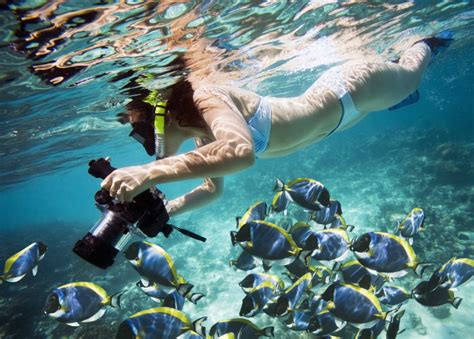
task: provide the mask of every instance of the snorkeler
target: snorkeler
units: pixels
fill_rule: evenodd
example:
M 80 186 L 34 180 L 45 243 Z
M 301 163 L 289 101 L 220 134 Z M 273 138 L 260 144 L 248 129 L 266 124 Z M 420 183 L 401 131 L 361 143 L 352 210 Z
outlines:
M 131 122 L 133 129 L 131 135 L 141 142 L 150 155 L 155 153 L 157 160 L 147 164 L 119 169 L 110 174 L 100 185 L 120 201 L 130 201 L 138 194 L 154 185 L 188 179 L 204 178 L 204 183 L 185 195 L 169 201 L 167 208 L 171 215 L 184 212 L 205 205 L 219 196 L 223 189 L 223 176 L 251 167 L 257 158 L 267 158 L 287 155 L 355 125 L 371 112 L 387 109 L 398 105 L 416 91 L 422 76 L 432 57 L 453 40 L 449 33 L 419 41 L 403 53 L 397 62 L 380 62 L 352 61 L 328 70 L 301 96 L 289 98 L 263 97 L 253 92 L 233 87 L 209 85 L 192 77 L 192 72 L 164 91 L 150 93 L 144 100 L 149 107 L 129 106 L 128 113 L 121 116 L 121 122 Z M 194 138 L 197 148 L 184 154 L 175 155 L 180 145 L 189 138 Z M 175 66 L 185 69 L 194 62 L 186 55 L 175 60 Z

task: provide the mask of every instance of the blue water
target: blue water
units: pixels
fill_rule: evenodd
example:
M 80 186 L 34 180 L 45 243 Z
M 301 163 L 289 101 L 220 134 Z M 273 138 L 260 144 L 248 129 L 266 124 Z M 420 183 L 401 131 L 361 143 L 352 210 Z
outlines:
M 198 38 L 227 39 L 229 45 L 221 45 L 237 54 L 222 54 L 214 61 L 222 66 L 237 58 L 243 62 L 240 76 L 231 78 L 230 83 L 265 95 L 284 96 L 300 95 L 327 67 L 356 55 L 360 56 L 375 52 L 388 59 L 400 52 L 392 43 L 401 45 L 413 34 L 429 35 L 447 28 L 454 30 L 456 41 L 430 65 L 419 88 L 421 97 L 419 103 L 394 111 L 374 112 L 352 129 L 334 135 L 297 153 L 277 159 L 258 160 L 253 168 L 226 178 L 224 193 L 220 200 L 199 210 L 173 218 L 172 222 L 206 236 L 208 240 L 204 245 L 175 233 L 168 239 L 155 239 L 174 259 L 179 272 L 195 285 L 195 290 L 207 295 L 196 307 L 188 302 L 183 310 L 193 319 L 207 315 L 207 328 L 220 319 L 237 317 L 244 294 L 237 284 L 246 274 L 228 267 L 229 260 L 237 257 L 239 251 L 231 246 L 228 232 L 235 229 L 235 218 L 257 200 L 271 201 L 275 177 L 286 181 L 299 177 L 312 177 L 325 184 L 332 196 L 341 202 L 346 220 L 357 227 L 351 237 L 369 230 L 387 230 L 414 207 L 422 207 L 427 214 L 426 231 L 415 240 L 414 250 L 423 261 L 442 263 L 453 256 L 474 258 L 474 241 L 459 241 L 458 232 L 473 233 L 474 213 L 474 70 L 473 5 L 471 1 L 433 2 L 420 1 L 367 4 L 342 5 L 332 1 L 288 2 L 239 1 L 190 2 L 189 8 L 166 19 L 170 24 L 201 5 L 200 15 L 209 21 L 203 32 L 196 33 Z M 120 322 L 137 311 L 158 306 L 134 286 L 138 276 L 120 254 L 113 268 L 102 271 L 81 260 L 70 251 L 74 243 L 88 231 L 99 217 L 93 198 L 101 182 L 87 174 L 88 160 L 111 155 L 114 167 L 142 164 L 151 161 L 136 141 L 128 137 L 129 127 L 115 122 L 115 115 L 122 110 L 127 97 L 121 87 L 126 81 L 111 83 L 113 72 L 143 65 L 163 65 L 168 54 L 145 43 L 158 35 L 156 26 L 135 41 L 144 52 L 138 56 L 129 51 L 101 61 L 103 56 L 94 56 L 99 61 L 57 86 L 50 86 L 28 71 L 29 66 L 54 61 L 65 55 L 78 52 L 97 43 L 128 36 L 127 24 L 141 21 L 141 14 L 121 13 L 118 17 L 130 17 L 113 28 L 103 23 L 101 32 L 77 37 L 55 47 L 52 53 L 38 61 L 27 54 L 14 51 L 10 45 L 22 39 L 14 33 L 23 12 L 13 12 L 13 7 L 34 8 L 37 3 L 15 3 L 1 13 L 0 107 L 3 119 L 0 129 L 0 207 L 0 261 L 4 260 L 34 241 L 41 240 L 50 246 L 36 277 L 29 276 L 15 284 L 4 283 L 0 287 L 0 337 L 22 338 L 114 336 Z M 40 313 L 50 289 L 72 281 L 94 281 L 111 293 L 126 290 L 122 310 L 109 309 L 103 318 L 75 329 L 59 323 Z M 472 282 L 455 293 L 464 299 L 458 310 L 448 305 L 431 309 L 423 307 L 412 300 L 404 307 L 407 311 L 399 328 L 407 328 L 400 338 L 450 338 L 469 337 L 474 327 L 471 310 L 474 306 Z M 266 63 L 249 57 L 263 45 L 301 43 L 300 50 L 292 49 Z M 261 326 L 275 325 L 277 338 L 295 338 L 301 336 L 263 313 L 251 319 Z M 199 184 L 198 179 L 159 186 L 169 199 L 178 196 Z M 94 6 L 93 0 L 79 3 L 73 1 L 59 6 L 51 17 Z M 355 51 L 344 45 L 359 37 L 362 48 Z M 82 80 L 105 72 L 106 75 L 79 86 L 72 86 Z M 411 276 L 402 282 L 412 288 L 416 278 Z M 43 22 L 28 28 L 31 32 L 49 24 Z M 250 17 L 251 28 L 239 21 Z M 188 142 L 180 151 L 188 150 L 193 146 Z M 130 5 L 139 13 L 141 4 Z M 299 40 L 315 34 L 317 38 Z M 319 27 L 317 34 L 310 30 Z

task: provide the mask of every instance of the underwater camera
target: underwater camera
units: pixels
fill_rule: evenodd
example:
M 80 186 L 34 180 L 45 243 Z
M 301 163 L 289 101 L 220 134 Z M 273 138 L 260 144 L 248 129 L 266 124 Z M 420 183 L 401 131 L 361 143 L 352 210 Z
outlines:
M 133 235 L 137 235 L 143 238 L 157 236 L 161 231 L 167 238 L 174 229 L 186 235 L 204 242 L 206 239 L 194 233 L 168 223 L 169 217 L 163 200 L 164 194 L 154 187 L 137 195 L 133 201 L 121 203 L 112 198 L 105 189 L 101 189 L 95 193 L 96 206 L 102 213 L 102 217 L 86 235 L 74 245 L 73 251 L 83 259 L 100 268 L 104 269 L 112 265 L 115 257 L 127 244 Z M 88 173 L 97 178 L 105 179 L 115 168 L 111 166 L 107 159 L 101 158 L 90 161 Z

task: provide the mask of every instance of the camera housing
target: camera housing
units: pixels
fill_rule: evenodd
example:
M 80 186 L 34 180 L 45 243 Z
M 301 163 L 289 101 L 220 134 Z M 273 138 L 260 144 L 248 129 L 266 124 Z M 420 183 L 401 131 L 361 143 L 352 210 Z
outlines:
M 102 217 L 82 239 L 76 242 L 73 251 L 83 259 L 96 266 L 103 269 L 110 267 L 114 262 L 114 258 L 124 247 L 128 242 L 133 234 L 137 234 L 143 237 L 156 237 L 161 231 L 167 238 L 173 230 L 172 226 L 168 224 L 169 218 L 163 199 L 163 193 L 154 187 L 137 195 L 132 202 L 121 203 L 112 198 L 106 190 L 102 189 L 96 192 L 95 196 L 96 206 L 102 213 Z M 90 161 L 88 173 L 94 177 L 104 179 L 115 170 L 107 159 L 101 158 Z

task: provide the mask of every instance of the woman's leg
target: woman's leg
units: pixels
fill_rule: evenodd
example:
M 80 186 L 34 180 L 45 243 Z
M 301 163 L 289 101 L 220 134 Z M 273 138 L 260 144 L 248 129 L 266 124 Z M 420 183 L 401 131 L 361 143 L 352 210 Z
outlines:
M 367 113 L 375 111 L 384 110 L 399 103 L 417 90 L 421 81 L 423 73 L 431 60 L 431 51 L 427 44 L 421 42 L 415 44 L 403 53 L 398 63 L 391 62 L 377 63 L 369 63 L 346 67 L 346 77 L 351 94 L 356 107 L 361 113 Z
M 429 47 L 426 43 L 422 42 L 418 42 L 411 47 L 403 53 L 398 62 L 398 63 L 404 70 L 408 72 L 407 76 L 411 78 L 411 83 L 416 84 L 415 89 L 418 88 L 423 73 L 431 60 L 431 51 Z

